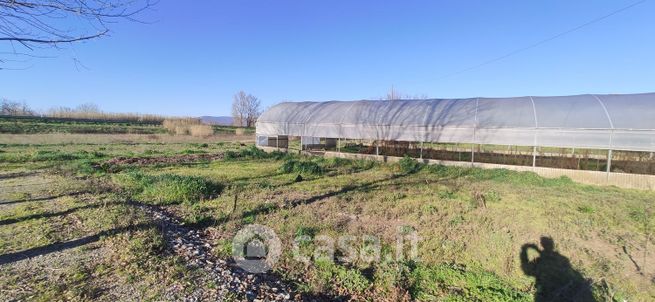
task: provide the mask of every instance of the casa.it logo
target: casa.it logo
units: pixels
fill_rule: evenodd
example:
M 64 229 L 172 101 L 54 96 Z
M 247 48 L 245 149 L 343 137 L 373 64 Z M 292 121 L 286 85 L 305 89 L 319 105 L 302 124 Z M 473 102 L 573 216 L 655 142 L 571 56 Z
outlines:
M 237 233 L 232 242 L 232 250 L 233 258 L 238 266 L 247 272 L 256 274 L 268 272 L 273 267 L 280 257 L 282 248 L 280 240 L 272 229 L 261 225 L 253 224 L 246 226 Z

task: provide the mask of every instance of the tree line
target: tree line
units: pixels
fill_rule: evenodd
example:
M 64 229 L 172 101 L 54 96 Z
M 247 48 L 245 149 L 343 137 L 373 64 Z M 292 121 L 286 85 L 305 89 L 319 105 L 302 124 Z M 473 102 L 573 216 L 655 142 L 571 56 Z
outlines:
M 97 104 L 91 103 L 87 103 L 81 104 L 75 107 L 67 107 L 63 106 L 51 108 L 44 112 L 39 112 L 33 109 L 25 102 L 19 102 L 3 99 L 0 104 L 0 115 L 11 116 L 40 116 L 58 118 L 83 119 L 110 120 L 150 122 L 162 122 L 171 117 L 149 114 L 125 113 L 111 113 L 103 112 Z M 243 91 L 239 91 L 233 98 L 232 107 L 233 126 L 253 128 L 257 120 L 262 113 L 261 102 L 257 97 Z
M 84 103 L 72 108 L 63 106 L 49 109 L 43 112 L 40 112 L 32 108 L 25 102 L 19 102 L 3 99 L 0 103 L 0 115 L 9 116 L 32 116 L 71 119 L 101 120 L 114 121 L 138 122 L 157 123 L 162 123 L 168 117 L 151 114 L 125 113 L 113 113 L 103 112 L 98 105 L 91 103 Z

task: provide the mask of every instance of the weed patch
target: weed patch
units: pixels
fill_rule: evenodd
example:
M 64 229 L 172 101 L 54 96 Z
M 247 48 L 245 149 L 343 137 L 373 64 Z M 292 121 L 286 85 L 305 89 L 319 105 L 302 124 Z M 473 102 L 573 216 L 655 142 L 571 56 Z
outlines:
M 192 203 L 213 198 L 219 195 L 223 189 L 223 185 L 209 181 L 202 177 L 184 176 L 171 174 L 155 175 L 157 176 L 148 175 L 138 171 L 132 171 L 126 173 L 118 174 L 113 177 L 114 182 L 116 183 L 128 193 L 131 198 L 138 201 L 160 205 L 182 203 Z
M 315 263 L 316 280 L 319 284 L 320 287 L 327 288 L 339 288 L 349 293 L 354 294 L 361 293 L 371 285 L 370 281 L 357 269 L 353 268 L 348 268 L 336 264 L 331 261 L 323 260 L 318 259 Z
M 407 155 L 405 155 L 398 163 L 398 167 L 401 172 L 405 174 L 409 174 L 417 172 L 421 169 L 423 168 L 424 164 L 422 164 Z
M 467 269 L 466 267 L 454 264 L 443 264 L 432 266 L 418 265 L 410 269 L 409 276 L 409 291 L 413 299 L 421 301 L 432 301 L 436 300 L 459 301 L 532 301 L 532 295 L 514 289 L 492 273 Z
M 224 155 L 225 160 L 250 159 L 266 159 L 270 158 L 275 159 L 279 159 L 288 156 L 284 153 L 276 151 L 274 152 L 268 153 L 260 149 L 253 145 L 235 151 L 232 150 L 225 152 L 225 157 Z
M 319 175 L 325 172 L 325 170 L 320 164 L 315 161 L 304 159 L 297 159 L 289 158 L 285 160 L 279 170 L 283 173 L 299 173 L 313 175 Z
M 429 172 L 437 175 L 442 178 L 452 179 L 461 178 L 468 178 L 479 181 L 488 180 L 526 186 L 567 186 L 574 185 L 574 182 L 569 178 L 565 176 L 558 178 L 544 178 L 532 172 L 519 172 L 506 169 L 489 169 L 462 167 L 455 166 L 431 165 L 427 169 Z

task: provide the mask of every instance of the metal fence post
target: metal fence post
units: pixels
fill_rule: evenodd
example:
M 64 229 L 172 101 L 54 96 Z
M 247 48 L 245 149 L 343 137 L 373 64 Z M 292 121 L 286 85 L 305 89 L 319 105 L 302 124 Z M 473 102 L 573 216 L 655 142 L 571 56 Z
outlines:
M 610 148 L 608 151 L 607 168 L 606 170 L 607 174 L 607 178 L 609 179 L 611 171 L 612 154 L 612 150 Z
M 421 144 L 421 159 L 423 159 L 424 145 L 422 141 Z
M 533 159 L 532 166 L 533 168 L 536 167 L 536 156 L 537 150 L 536 152 L 537 147 L 535 146 L 533 146 Z

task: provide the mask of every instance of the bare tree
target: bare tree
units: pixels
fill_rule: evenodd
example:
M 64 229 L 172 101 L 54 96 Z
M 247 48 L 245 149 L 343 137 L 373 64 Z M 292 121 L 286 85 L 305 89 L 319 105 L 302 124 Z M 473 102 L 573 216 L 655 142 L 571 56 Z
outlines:
M 232 106 L 232 110 L 233 124 L 237 126 L 254 127 L 255 124 L 258 118 L 261 113 L 261 104 L 260 100 L 256 97 L 243 91 L 239 91 L 238 93 L 234 95 Z
M 75 111 L 79 113 L 101 113 L 100 108 L 97 104 L 93 103 L 83 103 L 85 104 L 81 104 L 76 107 Z
M 249 101 L 247 104 L 246 125 L 248 127 L 254 127 L 256 122 L 259 117 L 261 113 L 261 103 L 259 99 L 253 96 L 250 96 Z
M 239 91 L 233 98 L 232 109 L 233 125 L 242 127 L 244 124 L 246 114 L 245 103 L 246 105 L 247 94 L 243 91 Z
M 0 56 L 34 56 L 17 50 L 16 45 L 30 51 L 36 48 L 57 48 L 62 44 L 78 42 L 97 38 L 108 35 L 110 31 L 108 24 L 114 23 L 120 20 L 140 21 L 135 19 L 136 15 L 151 7 L 155 3 L 150 0 L 0 0 L 0 42 L 8 43 L 13 51 L 0 53 Z M 11 61 L 0 59 L 0 63 Z
M 385 99 L 388 100 L 397 100 L 401 99 L 401 97 L 399 93 L 395 90 L 393 85 L 392 85 L 390 90 L 387 94 Z
M 428 96 L 424 94 L 419 95 L 415 95 L 403 94 L 396 90 L 392 84 L 391 88 L 384 97 L 380 98 L 383 100 L 390 100 L 388 101 L 397 100 L 423 100 L 428 99 Z
M 22 103 L 18 102 L 14 102 L 4 99 L 0 105 L 0 115 L 23 116 L 30 116 L 35 115 L 35 111 L 31 109 L 27 103 L 23 102 Z

